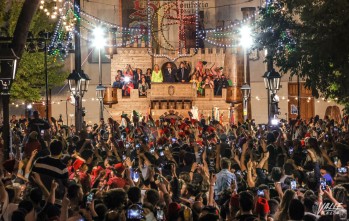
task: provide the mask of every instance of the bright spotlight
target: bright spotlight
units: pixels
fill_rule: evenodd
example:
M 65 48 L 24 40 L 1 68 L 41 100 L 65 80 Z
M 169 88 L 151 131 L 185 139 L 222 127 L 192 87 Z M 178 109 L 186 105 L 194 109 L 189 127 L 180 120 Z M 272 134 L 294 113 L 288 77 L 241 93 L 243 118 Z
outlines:
M 272 119 L 271 122 L 271 124 L 275 126 L 279 124 L 279 120 L 277 119 Z
M 99 49 L 100 49 L 106 46 L 105 30 L 104 29 L 100 27 L 96 27 L 93 31 L 93 46 Z
M 240 45 L 244 47 L 245 48 L 249 48 L 253 44 L 252 33 L 251 28 L 248 26 L 243 26 L 240 30 L 241 39 L 240 40 Z
M 27 109 L 32 109 L 32 104 L 28 104 L 27 107 Z
M 125 77 L 124 80 L 126 83 L 130 82 L 130 77 Z

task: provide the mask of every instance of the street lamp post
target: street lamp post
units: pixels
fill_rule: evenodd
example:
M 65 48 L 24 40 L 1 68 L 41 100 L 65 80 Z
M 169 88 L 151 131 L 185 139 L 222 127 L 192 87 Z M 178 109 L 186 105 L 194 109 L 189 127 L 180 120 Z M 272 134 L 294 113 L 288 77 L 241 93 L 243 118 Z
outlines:
M 100 27 L 96 27 L 93 32 L 94 39 L 93 40 L 93 46 L 98 49 L 98 53 L 99 73 L 99 83 L 97 87 L 96 88 L 96 95 L 100 105 L 99 118 L 102 119 L 103 117 L 104 106 L 103 105 L 103 100 L 105 89 L 105 88 L 102 83 L 102 66 L 101 51 L 106 45 L 105 31 Z
M 81 56 L 80 33 L 80 20 L 81 19 L 77 19 L 75 25 L 74 39 L 75 43 L 75 69 L 67 78 L 69 86 L 70 91 L 74 97 L 75 101 L 75 124 L 76 132 L 79 132 L 82 128 L 82 120 L 83 122 L 82 113 L 82 98 L 87 90 L 90 79 L 84 72 L 81 68 Z M 74 14 L 79 18 L 80 16 L 80 0 L 74 0 Z
M 48 47 L 47 43 L 50 39 L 52 34 L 51 32 L 42 31 L 38 32 L 39 38 L 33 38 L 33 34 L 29 32 L 29 37 L 28 39 L 29 43 L 27 46 L 27 50 L 29 53 L 44 52 L 44 65 L 45 85 L 45 117 L 48 122 L 49 120 L 49 98 L 48 77 L 48 65 L 47 67 L 48 60 L 47 62 Z
M 76 132 L 79 132 L 82 128 L 82 96 L 83 98 L 85 92 L 87 91 L 90 78 L 81 70 L 80 74 L 74 70 L 73 71 L 67 78 L 70 92 L 71 92 L 75 100 L 75 124 Z
M 243 111 L 244 121 L 246 121 L 248 117 L 248 100 L 250 96 L 251 89 L 249 85 L 249 84 L 245 83 L 247 84 L 242 85 L 241 89 L 243 96 Z
M 247 50 L 250 48 L 253 43 L 253 40 L 251 34 L 252 34 L 251 30 L 249 26 L 243 26 L 240 31 L 241 37 L 240 41 L 240 45 L 243 47 L 244 63 L 244 83 L 241 88 L 241 89 L 243 96 L 243 111 L 244 121 L 246 121 L 248 117 L 248 100 L 250 95 L 251 89 L 250 85 L 247 82 L 247 68 L 248 54 Z
M 278 107 L 279 98 L 276 94 L 280 87 L 280 85 L 281 75 L 272 68 L 272 63 L 272 62 L 269 57 L 268 63 L 271 63 L 267 66 L 271 65 L 271 69 L 267 69 L 271 71 L 269 71 L 264 74 L 263 79 L 264 77 L 264 82 L 266 87 L 270 93 L 268 93 L 270 100 L 268 103 L 270 111 L 270 112 L 268 116 L 268 124 L 275 124 L 275 119 L 277 119 L 277 115 L 279 114 Z
M 19 59 L 11 48 L 8 48 L 8 44 L 6 48 L 1 48 L 0 53 L 0 73 L 1 93 L 3 105 L 3 130 L 2 135 L 4 143 L 4 159 L 7 159 L 9 156 L 9 151 L 12 150 L 11 135 L 9 119 L 9 114 L 10 116 L 9 110 L 10 88 L 15 78 L 16 73 L 17 69 L 17 63 Z

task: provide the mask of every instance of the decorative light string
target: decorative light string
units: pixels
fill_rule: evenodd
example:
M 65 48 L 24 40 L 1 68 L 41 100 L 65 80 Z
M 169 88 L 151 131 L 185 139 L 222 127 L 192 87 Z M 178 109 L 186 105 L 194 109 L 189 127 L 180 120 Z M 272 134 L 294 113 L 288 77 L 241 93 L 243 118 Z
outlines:
M 338 101 L 338 98 L 331 99 L 327 99 L 323 98 L 316 99 L 313 97 L 307 97 L 301 96 L 300 99 L 306 99 L 308 103 L 309 102 L 314 99 L 315 102 L 316 100 L 316 103 L 320 103 L 321 101 L 327 103 L 334 102 Z M 11 105 L 16 107 L 25 106 L 29 104 L 29 103 L 32 104 L 45 105 L 45 102 L 40 101 L 34 102 L 23 102 L 19 101 L 17 102 L 12 102 Z M 65 100 L 61 99 L 55 100 L 51 100 L 49 103 L 53 105 L 57 105 L 64 104 L 65 106 L 65 102 L 69 102 L 70 104 L 70 100 L 69 98 Z M 298 97 L 296 96 L 282 96 L 280 99 L 280 101 L 292 102 L 291 101 L 290 99 L 292 98 L 296 99 Z M 82 99 L 82 102 L 98 102 L 100 101 L 96 98 L 93 97 L 89 99 Z M 254 96 L 254 99 L 258 101 L 265 100 L 268 98 L 266 97 Z
M 50 43 L 49 48 L 52 49 L 59 45 L 61 50 L 54 49 L 52 55 L 58 55 L 63 60 L 67 55 L 65 52 L 71 44 L 73 33 L 75 33 L 74 26 L 75 21 L 78 20 L 87 24 L 92 28 L 86 27 L 84 28 L 89 31 L 98 25 L 102 24 L 103 26 L 116 28 L 115 35 L 122 35 L 123 38 L 125 34 L 130 34 L 130 40 L 125 42 L 109 45 L 107 47 L 124 47 L 130 44 L 132 44 L 139 39 L 148 38 L 148 47 L 150 47 L 153 39 L 161 47 L 167 50 L 171 50 L 176 51 L 173 45 L 165 38 L 163 29 L 160 30 L 161 37 L 165 40 L 166 47 L 160 43 L 158 39 L 151 35 L 153 29 L 151 16 L 156 14 L 150 5 L 150 0 L 147 1 L 147 17 L 148 23 L 146 28 L 123 27 L 100 19 L 92 15 L 85 12 L 78 7 L 74 6 L 73 2 L 69 0 L 64 2 L 62 8 L 57 8 L 60 16 Z M 222 28 L 199 30 L 199 0 L 196 0 L 195 15 L 182 15 L 183 10 L 182 5 L 178 7 L 178 1 L 170 7 L 166 4 L 167 10 L 169 10 L 175 6 L 179 9 L 179 16 L 177 17 L 178 21 L 172 22 L 163 22 L 162 20 L 163 25 L 168 26 L 177 24 L 181 25 L 188 24 L 192 25 L 195 24 L 196 33 L 194 54 L 182 54 L 183 49 L 185 49 L 186 45 L 185 30 L 180 28 L 178 39 L 180 40 L 179 46 L 177 50 L 180 57 L 187 57 L 195 55 L 197 53 L 199 45 L 199 38 L 213 45 L 221 47 L 235 47 L 235 44 L 225 44 L 220 42 L 224 41 L 228 41 L 220 39 L 218 41 L 216 36 L 229 35 L 232 33 L 222 33 L 224 31 L 245 23 L 255 17 L 259 13 L 256 13 L 241 21 Z M 157 55 L 153 55 L 152 49 L 148 49 L 149 54 L 156 57 L 164 57 L 169 58 L 169 56 L 163 54 Z M 80 16 L 76 15 L 72 7 L 76 7 L 80 12 Z M 214 37 L 204 36 L 209 33 L 213 33 Z M 68 36 L 68 40 L 64 39 L 64 32 Z M 81 37 L 85 40 L 90 41 L 87 37 Z M 195 22 L 189 21 L 193 18 L 195 18 Z M 164 15 L 162 19 L 165 19 Z

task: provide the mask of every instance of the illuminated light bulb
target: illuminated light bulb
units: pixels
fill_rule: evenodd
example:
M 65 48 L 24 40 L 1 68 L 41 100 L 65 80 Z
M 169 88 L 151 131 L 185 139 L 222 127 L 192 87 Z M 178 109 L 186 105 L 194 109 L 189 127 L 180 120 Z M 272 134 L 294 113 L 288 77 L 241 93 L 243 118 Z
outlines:
M 17 105 L 16 103 L 15 107 L 19 107 L 18 103 Z
M 49 11 L 45 8 L 44 11 L 45 12 Z
M 58 17 L 54 14 L 52 14 L 51 17 L 52 19 L 56 19 Z
M 62 19 L 65 20 L 66 20 L 66 16 L 63 16 Z
M 44 0 L 40 0 L 42 1 L 39 3 L 44 4 L 45 1 Z
M 60 103 L 61 102 L 57 102 L 58 106 Z
M 46 15 L 49 16 L 50 14 L 50 12 L 47 12 Z
M 11 104 L 14 105 L 14 103 Z
M 44 8 L 43 4 L 42 6 L 41 4 L 39 8 L 42 10 Z

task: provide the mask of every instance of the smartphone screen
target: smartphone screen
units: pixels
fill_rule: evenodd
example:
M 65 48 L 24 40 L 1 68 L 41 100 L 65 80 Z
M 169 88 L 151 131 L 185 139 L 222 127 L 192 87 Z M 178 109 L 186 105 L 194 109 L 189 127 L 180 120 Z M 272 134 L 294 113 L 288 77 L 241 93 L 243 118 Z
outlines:
M 86 202 L 86 204 L 90 204 L 92 202 L 94 195 L 94 193 L 90 193 L 87 197 Z
M 263 197 L 264 197 L 264 191 L 262 190 L 257 190 L 257 195 Z
M 339 171 L 337 172 L 343 174 L 347 173 L 347 168 L 345 167 L 341 167 L 337 169 Z
M 336 156 L 334 157 L 333 158 L 334 164 L 337 165 L 338 163 L 338 157 Z
M 164 211 L 160 209 L 158 210 L 157 211 L 157 220 L 161 220 L 159 221 L 164 220 Z
M 44 136 L 44 130 L 41 130 L 40 133 L 41 136 Z
M 326 185 L 326 179 L 324 178 L 320 178 L 320 184 L 321 188 L 323 191 L 326 190 L 327 183 Z
M 160 156 L 164 156 L 164 152 L 162 150 L 159 154 Z
M 291 188 L 292 190 L 296 190 L 297 188 L 297 184 L 295 180 L 292 180 L 290 184 L 291 184 Z
M 139 180 L 139 175 L 137 171 L 135 171 L 134 173 L 133 171 L 133 175 L 132 178 L 134 182 L 138 182 Z
M 289 155 L 292 155 L 294 150 L 293 147 L 289 147 Z
M 142 218 L 142 211 L 139 209 L 128 209 L 127 212 L 127 219 L 138 220 Z

